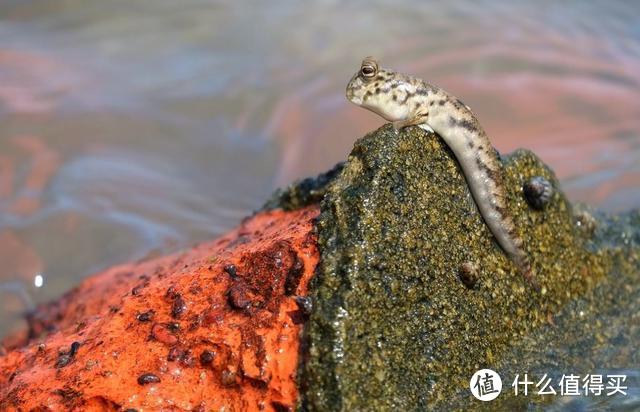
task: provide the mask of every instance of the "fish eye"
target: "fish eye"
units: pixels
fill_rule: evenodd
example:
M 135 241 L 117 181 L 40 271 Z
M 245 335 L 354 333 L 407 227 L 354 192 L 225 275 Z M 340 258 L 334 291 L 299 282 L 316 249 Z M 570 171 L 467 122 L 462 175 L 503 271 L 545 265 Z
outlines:
M 365 77 L 372 77 L 375 73 L 376 75 L 376 69 L 371 66 L 363 66 L 361 72 L 362 70 L 362 75 Z
M 378 63 L 374 58 L 369 56 L 365 58 L 362 62 L 360 72 L 361 77 L 366 80 L 370 79 L 376 76 L 378 72 Z
M 375 76 L 377 70 L 374 66 L 370 65 L 366 64 L 368 65 L 363 65 L 361 68 L 361 73 L 363 77 L 368 78 Z

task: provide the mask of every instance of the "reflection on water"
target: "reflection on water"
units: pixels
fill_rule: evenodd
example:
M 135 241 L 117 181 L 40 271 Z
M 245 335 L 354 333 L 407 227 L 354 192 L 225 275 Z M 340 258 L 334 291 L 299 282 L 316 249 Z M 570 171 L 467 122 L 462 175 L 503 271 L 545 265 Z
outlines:
M 0 292 L 13 298 L 1 299 L 0 336 L 16 325 L 16 315 L 25 308 L 24 292 L 37 302 L 55 297 L 93 271 L 121 261 L 178 248 L 219 235 L 260 204 L 276 185 L 323 170 L 344 158 L 356 138 L 382 123 L 378 117 L 348 104 L 343 96 L 345 84 L 365 55 L 377 55 L 386 66 L 416 74 L 456 94 L 475 110 L 499 151 L 507 152 L 519 147 L 530 147 L 555 169 L 570 197 L 616 211 L 640 205 L 640 32 L 636 23 L 640 6 L 633 4 L 502 3 L 497 1 L 426 4 L 414 0 L 389 3 L 320 1 L 311 5 L 292 1 L 245 8 L 234 2 L 140 0 L 136 2 L 38 1 L 3 1 L 0 10 Z M 34 276 L 42 274 L 45 287 L 35 288 Z

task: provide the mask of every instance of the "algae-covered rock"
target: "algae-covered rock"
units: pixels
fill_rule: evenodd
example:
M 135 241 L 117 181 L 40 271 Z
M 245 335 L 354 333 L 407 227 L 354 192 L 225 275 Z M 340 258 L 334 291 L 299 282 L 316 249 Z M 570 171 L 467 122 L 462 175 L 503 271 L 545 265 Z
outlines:
M 301 384 L 307 395 L 301 407 L 311 410 L 420 410 L 452 406 L 466 408 L 473 400 L 467 386 L 474 371 L 486 367 L 499 370 L 515 347 L 549 327 L 554 317 L 567 303 L 593 295 L 599 284 L 624 263 L 626 275 L 635 276 L 636 282 L 628 281 L 631 296 L 637 296 L 638 260 L 632 242 L 606 242 L 603 233 L 611 229 L 597 229 L 600 221 L 584 210 L 577 214 L 561 192 L 553 172 L 530 151 L 520 150 L 502 158 L 510 211 L 530 257 L 539 290 L 528 284 L 497 244 L 477 210 L 457 161 L 440 137 L 411 127 L 397 134 L 387 125 L 358 141 L 342 169 L 325 187 L 318 227 L 321 262 L 313 282 L 315 306 L 307 330 L 309 350 Z M 554 193 L 542 211 L 529 207 L 523 195 L 522 184 L 538 175 L 552 183 Z M 502 405 L 523 404 L 504 395 Z

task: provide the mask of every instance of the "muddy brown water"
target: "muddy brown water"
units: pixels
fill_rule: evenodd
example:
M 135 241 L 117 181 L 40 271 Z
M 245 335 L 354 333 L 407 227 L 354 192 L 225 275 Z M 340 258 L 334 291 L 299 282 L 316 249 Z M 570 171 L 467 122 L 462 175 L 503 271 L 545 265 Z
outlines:
M 502 153 L 527 146 L 554 168 L 570 198 L 615 212 L 640 206 L 640 5 L 633 2 L 545 2 L 509 4 L 497 1 L 440 3 L 355 1 L 345 4 L 336 1 L 260 3 L 146 0 L 135 1 L 8 1 L 0 3 L 0 336 L 21 326 L 19 314 L 33 304 L 55 298 L 91 273 L 122 261 L 173 251 L 216 236 L 236 225 L 242 217 L 259 207 L 273 189 L 296 178 L 321 172 L 346 156 L 355 139 L 383 123 L 380 118 L 346 102 L 344 87 L 364 55 L 378 56 L 384 66 L 412 73 L 452 92 L 474 109 L 496 146 Z

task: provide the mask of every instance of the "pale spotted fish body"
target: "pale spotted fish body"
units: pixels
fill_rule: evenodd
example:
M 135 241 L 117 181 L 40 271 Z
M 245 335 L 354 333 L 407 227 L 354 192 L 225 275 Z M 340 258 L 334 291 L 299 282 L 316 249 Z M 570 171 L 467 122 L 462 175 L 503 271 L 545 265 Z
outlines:
M 391 122 L 396 130 L 407 126 L 416 125 L 439 134 L 455 155 L 462 169 L 475 202 L 484 220 L 501 247 L 516 264 L 527 280 L 533 281 L 528 257 L 523 248 L 523 242 L 516 232 L 514 222 L 508 211 L 503 181 L 503 171 L 498 155 L 472 111 L 458 99 L 441 89 L 416 78 L 380 68 L 373 58 L 365 58 L 361 67 L 348 84 L 346 92 L 348 100 L 355 104 L 374 112 Z

